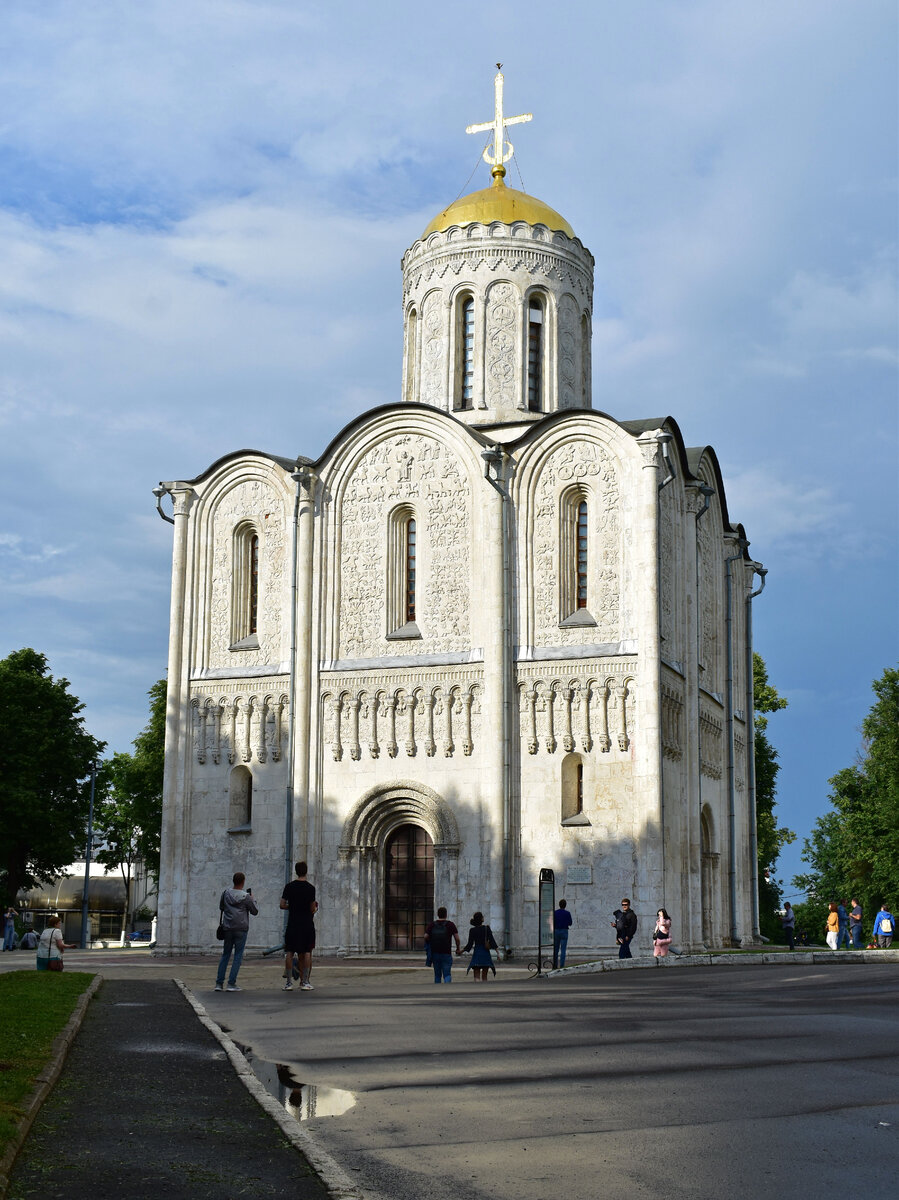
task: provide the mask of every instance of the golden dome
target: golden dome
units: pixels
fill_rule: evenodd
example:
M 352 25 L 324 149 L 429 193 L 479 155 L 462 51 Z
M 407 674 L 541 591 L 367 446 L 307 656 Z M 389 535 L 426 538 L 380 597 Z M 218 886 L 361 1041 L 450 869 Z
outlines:
M 508 224 L 517 221 L 522 221 L 530 225 L 542 224 L 552 231 L 561 231 L 571 238 L 575 236 L 571 227 L 560 214 L 541 201 L 523 192 L 506 187 L 499 169 L 494 171 L 494 181 L 492 186 L 459 198 L 440 213 L 431 221 L 422 235 L 423 240 L 434 232 L 443 231 L 452 226 L 464 227 L 473 223 L 487 224 L 498 221 Z

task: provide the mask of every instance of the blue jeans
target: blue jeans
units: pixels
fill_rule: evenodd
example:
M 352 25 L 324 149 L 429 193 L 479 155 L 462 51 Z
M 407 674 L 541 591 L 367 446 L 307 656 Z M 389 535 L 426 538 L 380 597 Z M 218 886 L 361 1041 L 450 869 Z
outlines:
M 864 948 L 862 937 L 862 931 L 861 922 L 854 922 L 851 927 L 852 943 L 853 948 L 860 949 Z
M 216 982 L 219 986 L 224 984 L 228 961 L 233 951 L 234 956 L 228 981 L 229 985 L 235 985 L 240 967 L 249 930 L 237 931 L 226 930 L 223 943 L 222 955 L 219 962 Z
M 850 945 L 850 940 L 848 928 L 844 923 L 839 928 L 839 932 L 837 945 L 837 949 L 841 948 L 844 942 L 848 949 Z
M 440 953 L 432 951 L 431 958 L 432 964 L 434 971 L 434 981 L 437 985 L 442 982 L 451 983 L 452 953 Z
M 15 947 L 15 927 L 13 923 L 11 923 L 5 926 L 4 932 L 3 951 L 12 951 Z
M 566 929 L 554 931 L 553 938 L 553 967 L 563 968 L 565 964 L 569 931 L 566 927 Z
M 631 958 L 633 957 L 630 950 L 630 938 L 623 938 L 619 947 L 619 959 Z

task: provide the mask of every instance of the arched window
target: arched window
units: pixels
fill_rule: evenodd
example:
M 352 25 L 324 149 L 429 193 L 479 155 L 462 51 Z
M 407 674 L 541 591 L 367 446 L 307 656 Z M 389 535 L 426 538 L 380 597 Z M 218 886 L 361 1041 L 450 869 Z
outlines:
M 416 618 L 415 602 L 416 596 L 416 522 L 412 517 L 406 521 L 405 536 L 405 618 L 406 622 L 414 622 Z
M 527 406 L 529 411 L 540 412 L 543 406 L 544 317 L 544 302 L 538 294 L 530 297 L 528 312 L 528 337 L 527 342 L 528 350 L 527 373 Z
M 256 649 L 259 645 L 258 635 L 260 594 L 259 587 L 260 563 L 260 539 L 254 525 L 246 523 L 236 527 L 233 540 L 232 579 L 232 609 L 231 650 Z
M 459 411 L 472 410 L 474 402 L 474 374 L 475 308 L 474 299 L 470 294 L 461 298 L 458 311 L 459 315 L 457 328 L 458 348 L 458 379 L 455 408 Z
M 229 782 L 229 800 L 228 833 L 242 833 L 251 831 L 252 817 L 252 795 L 253 785 L 251 772 L 246 766 L 240 765 L 232 769 Z
M 585 776 L 584 761 L 579 754 L 570 753 L 563 758 L 561 766 L 561 809 L 560 814 L 561 822 L 565 824 L 585 825 L 590 823 L 585 813 Z
M 418 537 L 416 516 L 410 505 L 402 505 L 391 513 L 389 518 L 386 593 L 387 626 L 386 637 L 396 639 L 421 637 L 417 624 L 418 564 Z
M 594 626 L 596 622 L 589 609 L 591 598 L 590 578 L 595 575 L 595 567 L 591 559 L 590 500 L 584 488 L 578 486 L 562 495 L 560 517 L 560 625 L 565 626 Z
M 587 503 L 583 499 L 577 506 L 576 534 L 576 609 L 587 609 Z

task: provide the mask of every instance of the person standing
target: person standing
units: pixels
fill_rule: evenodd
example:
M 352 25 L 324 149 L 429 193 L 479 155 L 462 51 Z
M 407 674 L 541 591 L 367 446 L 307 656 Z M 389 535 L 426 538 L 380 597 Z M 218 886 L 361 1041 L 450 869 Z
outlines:
M 567 902 L 564 898 L 559 900 L 559 906 L 555 911 L 553 917 L 553 969 L 564 968 L 566 959 L 569 930 L 573 923 L 572 915 L 567 911 Z
M 671 943 L 671 919 L 665 908 L 660 908 L 657 913 L 656 927 L 653 934 L 653 957 L 667 957 Z
M 891 913 L 884 903 L 876 916 L 872 934 L 879 948 L 888 949 L 892 943 L 894 928 L 894 921 Z
M 862 933 L 863 931 L 863 912 L 858 900 L 854 898 L 850 900 L 851 908 L 849 914 L 849 927 L 852 939 L 852 949 L 864 949 Z
M 616 930 L 616 940 L 619 947 L 619 959 L 632 958 L 630 944 L 636 933 L 638 923 L 636 915 L 632 910 L 629 899 L 622 899 L 621 908 L 613 913 L 614 920 L 610 923 Z
M 301 990 L 313 990 L 310 980 L 312 952 L 315 945 L 315 933 L 314 916 L 318 909 L 315 887 L 307 880 L 308 868 L 306 861 L 300 861 L 295 864 L 296 879 L 286 885 L 282 893 L 280 908 L 289 911 L 284 935 L 285 971 L 283 990 L 292 990 L 293 954 L 298 955 L 300 975 L 299 986 Z
M 836 951 L 838 948 L 838 938 L 840 925 L 838 911 L 838 905 L 834 902 L 830 902 L 826 926 L 826 941 L 831 950 Z
M 795 948 L 794 934 L 795 932 L 795 913 L 791 906 L 790 902 L 786 901 L 784 907 L 784 912 L 782 918 L 782 927 L 787 940 L 787 944 L 792 952 Z
M 490 951 L 498 948 L 490 926 L 484 923 L 484 918 L 482 912 L 476 912 L 471 919 L 468 942 L 462 950 L 462 954 L 473 950 L 471 961 L 467 970 L 473 970 L 474 980 L 486 982 L 488 970 L 492 970 L 495 977 L 496 971 Z
M 13 951 L 15 948 L 15 925 L 16 911 L 13 906 L 9 906 L 4 915 L 4 928 L 3 951 Z
M 847 901 L 843 899 L 839 901 L 836 911 L 837 911 L 839 922 L 837 949 L 842 948 L 844 941 L 847 949 L 850 947 L 849 926 L 849 919 L 848 912 L 846 907 Z
M 218 967 L 215 988 L 216 993 L 223 991 L 229 960 L 233 956 L 227 987 L 227 992 L 237 992 L 243 990 L 236 984 L 249 931 L 249 915 L 258 915 L 258 910 L 253 898 L 251 889 L 244 890 L 245 874 L 237 871 L 233 876 L 233 886 L 224 890 L 220 899 L 221 922 L 224 932 L 222 952 Z
M 452 941 L 455 940 L 457 956 L 462 953 L 458 930 L 454 923 L 447 918 L 447 909 L 443 905 L 437 909 L 437 919 L 426 927 L 425 938 L 430 947 L 435 984 L 451 982 L 452 952 Z

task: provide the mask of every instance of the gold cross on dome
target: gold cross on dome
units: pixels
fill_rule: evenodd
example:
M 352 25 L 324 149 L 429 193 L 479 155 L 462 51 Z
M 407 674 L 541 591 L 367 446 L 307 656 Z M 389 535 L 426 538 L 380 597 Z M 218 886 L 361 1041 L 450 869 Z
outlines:
M 522 114 L 512 117 L 503 117 L 503 90 L 504 78 L 501 71 L 502 63 L 497 63 L 498 71 L 495 77 L 495 112 L 493 121 L 489 122 L 469 125 L 465 132 L 469 134 L 493 130 L 493 144 L 492 153 L 489 145 L 484 149 L 483 156 L 485 162 L 494 167 L 493 175 L 506 174 L 502 165 L 512 157 L 513 149 L 511 142 L 505 141 L 505 126 L 532 121 L 532 113 Z

